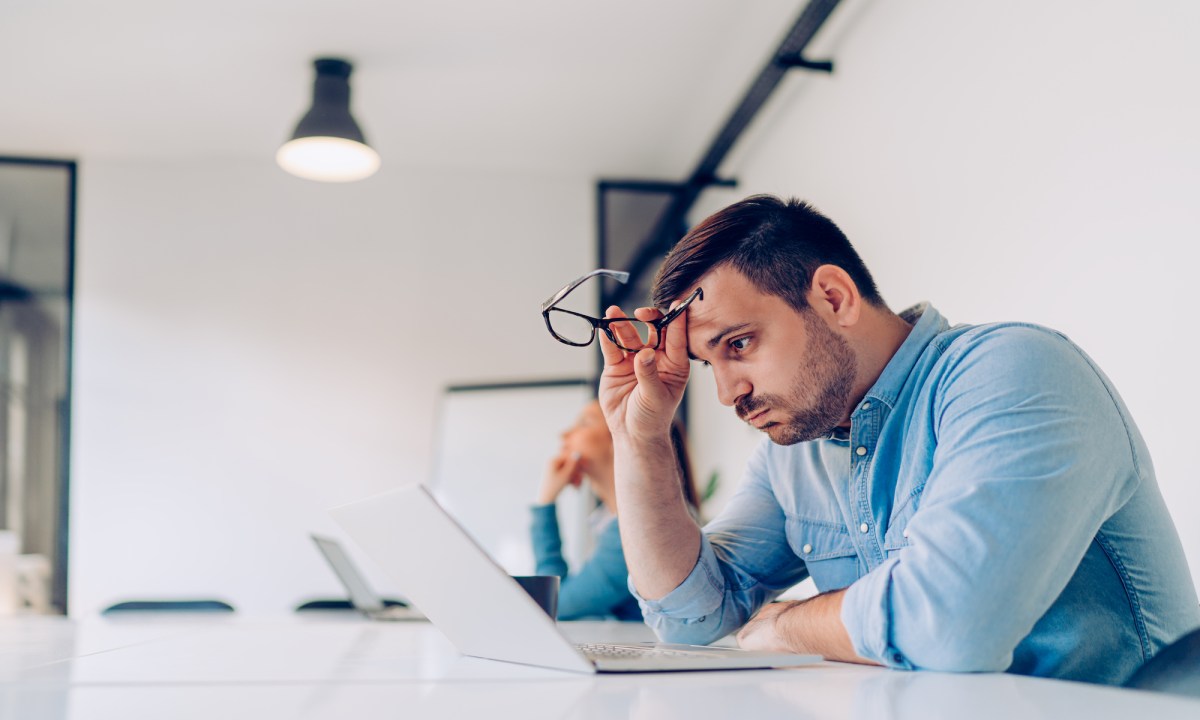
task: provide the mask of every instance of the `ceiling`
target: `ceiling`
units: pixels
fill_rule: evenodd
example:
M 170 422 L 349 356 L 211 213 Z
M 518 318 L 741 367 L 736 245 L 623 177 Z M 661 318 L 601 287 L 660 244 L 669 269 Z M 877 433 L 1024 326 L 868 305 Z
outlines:
M 805 4 L 804 0 L 609 0 L 587 3 L 564 0 L 367 1 L 231 0 L 185 3 L 156 0 L 6 0 L 0 10 L 0 155 L 170 160 L 272 157 L 306 108 L 312 80 L 311 59 L 321 55 L 343 56 L 355 63 L 352 109 L 385 163 L 403 163 L 414 168 L 448 168 L 683 179 Z

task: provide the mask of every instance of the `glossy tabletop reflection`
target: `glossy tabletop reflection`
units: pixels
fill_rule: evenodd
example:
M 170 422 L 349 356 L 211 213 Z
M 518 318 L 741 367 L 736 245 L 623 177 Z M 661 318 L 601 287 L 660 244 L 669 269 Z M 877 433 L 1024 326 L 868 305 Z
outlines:
M 81 621 L 32 617 L 0 620 L 0 717 L 27 720 L 124 718 L 461 718 L 496 714 L 533 720 L 557 718 L 728 718 L 732 717 L 851 718 L 860 720 L 958 718 L 1127 718 L 1136 714 L 1165 718 L 1200 718 L 1200 701 L 1080 684 L 1009 676 L 909 673 L 831 663 L 785 670 L 590 676 L 462 657 L 429 623 L 379 623 L 354 616 L 309 618 L 161 617 L 139 616 Z M 576 641 L 633 641 L 653 639 L 644 625 L 616 623 L 565 623 L 562 628 Z

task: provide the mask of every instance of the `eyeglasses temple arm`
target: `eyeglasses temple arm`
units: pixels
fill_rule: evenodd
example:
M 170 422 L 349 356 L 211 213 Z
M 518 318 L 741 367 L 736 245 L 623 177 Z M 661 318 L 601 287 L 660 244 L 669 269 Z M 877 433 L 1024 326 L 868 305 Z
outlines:
M 610 277 L 623 284 L 627 283 L 629 279 L 629 273 L 624 271 L 619 271 L 607 269 L 598 269 L 584 275 L 571 282 L 542 303 L 541 310 L 544 312 L 554 305 L 581 284 L 592 277 L 599 275 Z

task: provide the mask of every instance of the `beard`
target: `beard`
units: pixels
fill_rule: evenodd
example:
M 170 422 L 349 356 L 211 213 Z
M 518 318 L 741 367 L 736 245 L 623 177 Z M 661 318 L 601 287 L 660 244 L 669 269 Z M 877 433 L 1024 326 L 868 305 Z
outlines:
M 738 416 L 744 420 L 765 408 L 787 413 L 787 420 L 767 424 L 762 429 L 777 445 L 790 445 L 826 436 L 844 420 L 849 405 L 857 366 L 856 355 L 847 342 L 832 330 L 810 310 L 801 311 L 808 333 L 808 350 L 787 396 L 769 394 L 748 396 L 738 400 L 735 407 Z

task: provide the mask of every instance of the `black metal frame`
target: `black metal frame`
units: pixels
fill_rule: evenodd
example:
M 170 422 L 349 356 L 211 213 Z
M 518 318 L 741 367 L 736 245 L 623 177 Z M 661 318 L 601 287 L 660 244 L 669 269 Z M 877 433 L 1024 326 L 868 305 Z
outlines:
M 615 190 L 666 194 L 671 196 L 670 203 L 626 269 L 631 275 L 629 284 L 601 297 L 601 307 L 623 304 L 644 273 L 686 233 L 687 215 L 704 189 L 711 186 L 736 187 L 736 180 L 718 178 L 715 173 L 730 150 L 787 73 L 793 69 L 830 73 L 834 70 L 832 60 L 813 61 L 804 57 L 804 51 L 839 4 L 839 0 L 810 0 L 772 56 L 753 81 L 740 102 L 728 118 L 687 180 L 680 182 L 645 180 L 603 180 L 597 183 L 597 226 L 599 267 L 607 265 L 606 193 Z
M 67 300 L 67 309 L 65 321 L 64 362 L 66 375 L 64 388 L 65 396 L 59 409 L 62 431 L 62 446 L 58 448 L 59 462 L 59 481 L 57 531 L 51 586 L 51 604 L 62 609 L 63 614 L 69 614 L 68 601 L 70 460 L 73 385 L 73 358 L 76 250 L 78 167 L 76 161 L 63 159 L 18 157 L 0 155 L 0 164 L 7 164 L 62 168 L 67 172 L 68 184 L 66 238 L 67 242 L 65 295 Z
M 637 251 L 627 269 L 630 275 L 629 283 L 610 292 L 600 291 L 600 315 L 609 305 L 623 305 L 640 284 L 642 277 L 687 232 L 687 216 L 702 191 L 709 187 L 737 187 L 736 179 L 716 177 L 716 172 L 730 150 L 787 73 L 794 69 L 832 73 L 834 66 L 832 61 L 806 59 L 804 51 L 838 6 L 840 0 L 810 0 L 778 47 L 753 81 L 743 97 L 717 134 L 688 179 L 682 182 L 634 179 L 610 179 L 597 181 L 597 267 L 606 267 L 610 262 L 608 250 L 608 193 L 618 191 L 668 195 L 670 203 Z M 687 396 L 685 392 L 679 408 L 680 416 L 687 417 Z
M 448 385 L 443 390 L 448 393 L 461 392 L 505 390 L 516 390 L 542 388 L 577 386 L 594 386 L 598 378 L 561 378 L 559 379 L 550 379 L 519 381 L 470 384 L 462 384 Z

